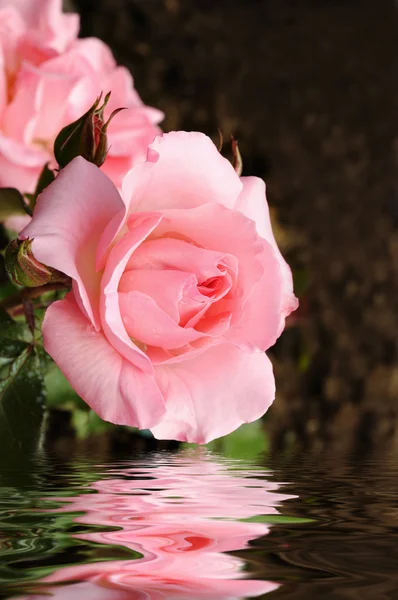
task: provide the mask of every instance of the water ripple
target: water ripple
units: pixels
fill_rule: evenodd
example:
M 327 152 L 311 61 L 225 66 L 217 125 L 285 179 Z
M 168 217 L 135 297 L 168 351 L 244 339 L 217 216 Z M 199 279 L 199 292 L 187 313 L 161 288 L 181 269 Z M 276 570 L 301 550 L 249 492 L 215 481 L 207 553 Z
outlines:
M 279 584 L 264 577 L 251 577 L 247 570 L 250 562 L 239 555 L 255 540 L 268 535 L 271 526 L 265 521 L 278 516 L 281 503 L 295 496 L 282 493 L 268 469 L 221 458 L 203 450 L 155 454 L 113 464 L 72 461 L 53 471 L 45 461 L 21 486 L 6 485 L 1 489 L 0 514 L 2 536 L 0 540 L 0 580 L 6 597 L 45 599 L 49 594 L 58 600 L 74 598 L 109 600 L 196 598 L 229 599 L 259 596 L 277 589 Z

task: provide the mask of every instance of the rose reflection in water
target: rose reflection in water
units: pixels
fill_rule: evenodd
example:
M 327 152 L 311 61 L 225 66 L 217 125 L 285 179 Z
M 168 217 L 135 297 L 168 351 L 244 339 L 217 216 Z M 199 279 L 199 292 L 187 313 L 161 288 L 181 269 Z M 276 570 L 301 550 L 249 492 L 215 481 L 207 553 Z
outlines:
M 268 473 L 260 470 L 249 471 L 239 467 L 240 463 L 223 461 L 203 452 L 193 454 L 188 452 L 173 456 L 160 455 L 151 462 L 151 467 L 137 464 L 106 471 L 106 478 L 92 484 L 93 493 L 70 498 L 67 505 L 58 512 L 84 511 L 84 515 L 76 518 L 75 522 L 108 527 L 118 527 L 118 530 L 80 534 L 75 537 L 93 542 L 123 546 L 142 554 L 142 559 L 101 562 L 60 569 L 44 580 L 37 594 L 28 598 L 32 600 L 48 598 L 50 593 L 58 600 L 80 599 L 85 600 L 149 600 L 210 598 L 214 600 L 246 598 L 264 594 L 277 588 L 278 584 L 265 581 L 244 579 L 244 560 L 223 553 L 245 548 L 251 540 L 267 534 L 269 530 L 266 524 L 240 521 L 257 515 L 278 513 L 277 508 L 282 501 L 292 497 L 277 492 L 278 484 L 262 479 Z

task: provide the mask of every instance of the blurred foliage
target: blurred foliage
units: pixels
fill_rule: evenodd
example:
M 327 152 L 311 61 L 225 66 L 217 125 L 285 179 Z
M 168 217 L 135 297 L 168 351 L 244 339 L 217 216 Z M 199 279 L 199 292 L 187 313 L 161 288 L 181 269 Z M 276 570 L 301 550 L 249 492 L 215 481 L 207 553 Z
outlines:
M 72 414 L 72 424 L 78 438 L 81 439 L 85 439 L 93 435 L 100 435 L 113 428 L 118 427 L 110 423 L 103 421 L 93 410 L 83 410 L 76 408 L 75 409 Z
M 220 453 L 229 458 L 247 460 L 255 459 L 259 454 L 267 451 L 269 446 L 267 436 L 264 427 L 263 421 L 261 419 L 252 423 L 248 423 L 243 425 L 235 431 L 228 435 L 217 439 L 206 445 L 208 449 L 216 453 Z M 194 444 L 183 444 L 184 447 L 194 447 Z
M 47 355 L 50 366 L 45 377 L 45 381 L 48 392 L 48 398 L 47 403 L 48 407 L 55 407 L 73 411 L 74 409 L 88 411 L 89 408 L 73 389 L 62 373 L 48 355 Z
M 41 436 L 44 416 L 46 392 L 41 367 L 41 357 L 30 329 L 26 323 L 15 321 L 8 316 L 6 312 L 0 311 L 0 444 L 9 449 L 13 448 L 23 451 L 34 451 L 39 443 Z

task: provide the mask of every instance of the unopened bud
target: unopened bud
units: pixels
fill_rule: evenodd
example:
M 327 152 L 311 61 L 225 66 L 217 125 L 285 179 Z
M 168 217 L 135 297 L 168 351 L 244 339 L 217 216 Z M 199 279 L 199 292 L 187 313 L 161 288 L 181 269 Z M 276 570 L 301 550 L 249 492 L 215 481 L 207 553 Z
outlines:
M 5 265 L 8 272 L 14 282 L 18 285 L 26 287 L 38 287 L 49 283 L 62 282 L 67 282 L 68 278 L 62 273 L 39 262 L 34 256 L 32 250 L 32 240 L 22 240 L 14 239 L 7 247 L 5 253 Z
M 96 100 L 90 109 L 81 117 L 61 130 L 54 143 L 54 155 L 60 167 L 63 168 L 76 157 L 80 156 L 100 167 L 105 161 L 108 149 L 107 142 L 107 129 L 114 116 L 124 108 L 120 108 L 113 111 L 106 122 L 104 122 L 104 110 L 110 99 L 110 91 L 105 97 L 103 104 L 100 107 L 102 93 Z

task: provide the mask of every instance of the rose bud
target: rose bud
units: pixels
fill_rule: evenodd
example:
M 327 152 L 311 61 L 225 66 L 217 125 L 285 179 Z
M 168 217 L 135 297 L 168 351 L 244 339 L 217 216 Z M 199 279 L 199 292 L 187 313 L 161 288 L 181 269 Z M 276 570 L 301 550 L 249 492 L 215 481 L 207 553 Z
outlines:
M 78 156 L 81 156 L 90 162 L 100 167 L 104 162 L 108 151 L 107 138 L 107 129 L 114 116 L 125 108 L 119 108 L 113 111 L 106 122 L 104 122 L 104 110 L 110 98 L 111 91 L 105 97 L 103 104 L 99 107 L 101 100 L 101 94 L 96 100 L 89 110 L 81 117 L 61 130 L 54 142 L 54 155 L 60 167 L 63 168 Z
M 44 265 L 34 258 L 31 248 L 32 240 L 22 240 L 14 239 L 7 247 L 5 253 L 5 265 L 8 272 L 13 281 L 18 285 L 26 287 L 38 287 L 49 283 L 62 282 L 67 282 L 68 278 L 62 273 L 50 267 Z

